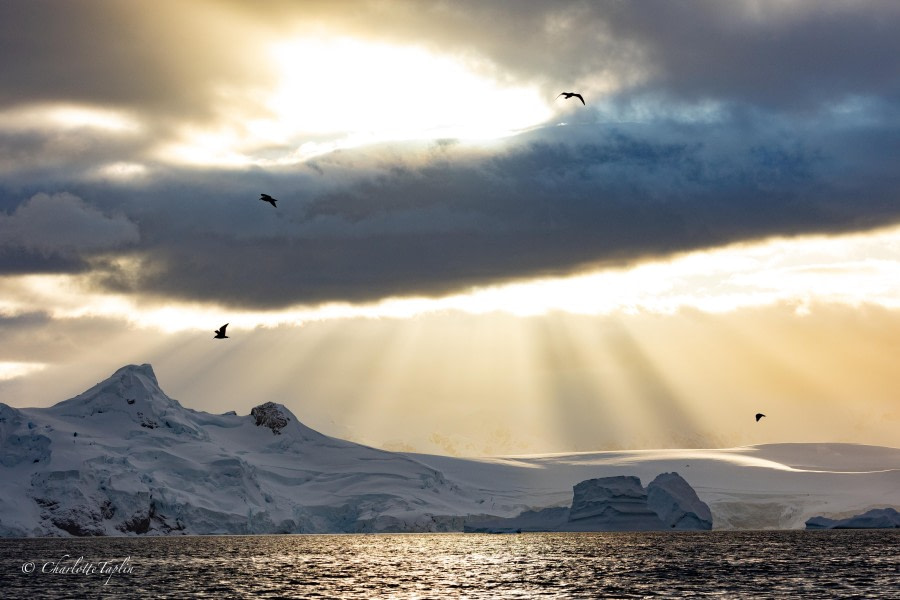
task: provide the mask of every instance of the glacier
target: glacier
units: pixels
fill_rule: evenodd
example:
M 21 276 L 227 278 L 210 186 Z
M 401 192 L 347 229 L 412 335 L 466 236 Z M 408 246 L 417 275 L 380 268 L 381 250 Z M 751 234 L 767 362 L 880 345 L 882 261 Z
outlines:
M 695 493 L 696 501 L 671 481 L 648 485 L 646 503 L 670 525 L 687 527 L 707 517 L 697 512 L 697 502 L 708 506 L 714 529 L 802 528 L 814 516 L 838 517 L 897 503 L 896 491 L 900 486 L 900 449 L 848 444 L 775 444 L 726 449 L 615 451 L 511 457 L 463 458 L 385 451 L 324 435 L 304 425 L 286 406 L 276 403 L 260 404 L 249 415 L 205 413 L 186 408 L 163 392 L 150 365 L 127 365 L 80 395 L 47 408 L 18 408 L 0 404 L 0 537 L 63 536 L 454 531 L 489 518 L 532 517 L 535 522 L 567 516 L 573 488 L 583 481 L 604 477 L 631 476 L 647 481 L 676 470 Z

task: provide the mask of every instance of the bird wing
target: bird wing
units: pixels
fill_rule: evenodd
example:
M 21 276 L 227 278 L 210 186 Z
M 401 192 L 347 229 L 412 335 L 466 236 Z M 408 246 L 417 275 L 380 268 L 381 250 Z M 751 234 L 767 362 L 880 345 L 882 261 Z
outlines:
M 586 105 L 582 96 L 581 95 L 581 94 L 576 93 L 572 95 L 578 98 L 582 101 L 583 105 Z
M 227 323 L 221 327 L 219 331 L 220 332 L 224 335 L 228 325 Z

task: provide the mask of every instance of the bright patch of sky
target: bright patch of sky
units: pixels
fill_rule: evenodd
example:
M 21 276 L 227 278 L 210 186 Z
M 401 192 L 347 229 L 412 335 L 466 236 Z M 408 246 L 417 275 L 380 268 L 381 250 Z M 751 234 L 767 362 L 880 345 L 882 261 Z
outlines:
M 44 363 L 26 362 L 4 361 L 0 363 L 0 381 L 13 379 L 37 372 L 45 368 Z
M 270 54 L 280 76 L 274 90 L 255 90 L 249 94 L 265 111 L 249 116 L 233 113 L 231 121 L 212 129 L 184 128 L 181 140 L 164 148 L 163 157 L 180 162 L 209 165 L 274 164 L 295 162 L 338 149 L 388 141 L 451 138 L 473 140 L 496 139 L 542 123 L 552 115 L 551 99 L 543 98 L 537 88 L 500 83 L 461 60 L 435 55 L 419 48 L 389 45 L 348 38 L 309 37 L 273 44 Z M 274 158 L 259 158 L 267 147 L 288 147 L 291 150 Z M 227 102 L 229 94 L 223 90 L 223 101 Z

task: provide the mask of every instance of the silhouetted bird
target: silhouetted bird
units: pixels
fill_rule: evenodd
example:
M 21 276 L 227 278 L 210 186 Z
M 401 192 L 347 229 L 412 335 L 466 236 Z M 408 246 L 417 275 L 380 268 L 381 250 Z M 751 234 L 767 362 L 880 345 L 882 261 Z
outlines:
M 220 327 L 222 328 L 215 330 L 215 334 L 214 339 L 224 339 L 229 337 L 225 334 L 228 323 L 224 325 Z
M 766 415 L 761 413 L 757 413 L 755 416 L 755 418 L 757 422 L 762 418 L 766 416 Z
M 277 208 L 276 204 L 277 200 L 269 195 L 264 193 L 262 193 L 259 200 L 270 203 L 272 206 Z
M 581 104 L 585 104 L 584 100 L 580 93 L 568 92 L 561 92 L 557 97 L 557 98 L 560 96 L 564 96 L 564 99 L 569 99 L 572 97 L 576 97 L 583 102 Z

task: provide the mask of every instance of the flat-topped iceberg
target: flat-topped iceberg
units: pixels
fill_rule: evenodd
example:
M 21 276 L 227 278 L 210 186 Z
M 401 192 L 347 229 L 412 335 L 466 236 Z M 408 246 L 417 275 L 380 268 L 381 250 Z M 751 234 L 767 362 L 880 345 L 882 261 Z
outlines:
M 585 480 L 573 487 L 573 500 L 565 530 L 576 531 L 634 531 L 663 529 L 664 525 L 656 513 L 651 510 L 647 503 L 647 491 L 642 486 L 639 478 L 632 476 L 615 476 Z

